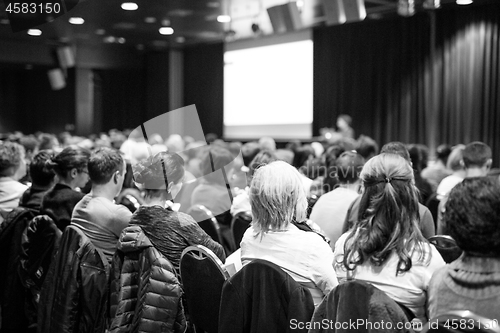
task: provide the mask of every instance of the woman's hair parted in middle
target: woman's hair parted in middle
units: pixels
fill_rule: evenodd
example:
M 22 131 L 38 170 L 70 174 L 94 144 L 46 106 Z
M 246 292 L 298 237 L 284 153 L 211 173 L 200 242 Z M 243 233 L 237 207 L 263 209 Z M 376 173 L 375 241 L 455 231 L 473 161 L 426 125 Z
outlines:
M 264 233 L 271 231 L 285 230 L 289 223 L 306 219 L 307 204 L 306 193 L 301 180 L 299 172 L 293 167 L 287 163 L 282 161 L 274 161 L 257 169 L 253 177 L 250 187 L 250 200 L 253 216 L 253 220 L 252 224 L 257 234 L 263 237 Z
M 412 255 L 414 251 L 420 254 L 418 261 L 429 260 L 424 255 L 431 252 L 429 246 L 422 234 L 419 227 L 419 220 L 418 191 L 414 184 L 414 177 L 411 165 L 403 158 L 397 155 L 384 153 L 370 159 L 365 165 L 360 175 L 364 188 L 359 207 L 359 219 L 355 224 L 345 243 L 343 263 L 347 270 L 351 270 L 368 260 L 375 266 L 381 266 L 394 250 L 400 261 L 395 275 L 408 271 L 412 266 Z

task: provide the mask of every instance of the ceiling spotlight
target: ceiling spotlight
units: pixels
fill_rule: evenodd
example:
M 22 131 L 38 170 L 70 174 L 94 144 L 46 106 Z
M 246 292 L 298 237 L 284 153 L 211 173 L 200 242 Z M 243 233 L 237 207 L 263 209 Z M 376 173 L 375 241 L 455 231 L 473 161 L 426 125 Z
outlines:
M 120 44 L 124 44 L 126 41 L 126 39 L 122 37 L 119 37 L 117 40 L 118 43 Z
M 456 0 L 456 3 L 459 5 L 467 5 L 472 4 L 473 0 Z
M 147 17 L 143 20 L 147 23 L 151 23 L 149 24 L 154 23 L 156 22 L 156 18 L 154 17 Z
M 231 22 L 231 17 L 228 15 L 220 15 L 217 17 L 217 21 L 221 23 L 227 23 Z
M 174 29 L 170 27 L 162 27 L 159 29 L 159 33 L 163 35 L 172 35 L 174 33 Z
M 70 16 L 69 21 L 70 24 L 79 25 L 83 24 L 86 21 L 83 18 L 79 17 L 71 17 Z
M 112 36 L 107 36 L 109 37 L 106 37 L 102 40 L 106 43 L 115 43 L 116 41 L 116 37 Z
M 0 19 L 0 24 L 2 24 L 6 25 L 10 23 L 11 22 L 7 19 Z
M 125 2 L 121 4 L 121 8 L 124 10 L 133 11 L 138 9 L 138 7 L 137 3 L 131 2 Z
M 414 0 L 399 0 L 398 2 L 398 6 L 397 11 L 399 15 L 407 17 L 411 16 L 415 14 L 415 4 Z
M 96 29 L 95 32 L 95 34 L 99 35 L 103 35 L 105 34 L 105 30 L 103 29 Z
M 38 36 L 42 35 L 42 31 L 39 29 L 29 29 L 27 32 L 28 35 L 33 36 Z
M 175 39 L 177 43 L 184 43 L 186 39 L 184 38 L 186 37 L 180 36 Z
M 441 5 L 440 0 L 425 0 L 423 4 L 423 7 L 427 9 L 435 9 L 440 8 Z

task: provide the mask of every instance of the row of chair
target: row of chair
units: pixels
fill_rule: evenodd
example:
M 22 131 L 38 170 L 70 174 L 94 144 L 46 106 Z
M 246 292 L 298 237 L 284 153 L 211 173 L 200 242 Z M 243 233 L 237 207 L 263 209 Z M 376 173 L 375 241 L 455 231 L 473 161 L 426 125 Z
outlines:
M 369 284 L 354 280 L 343 283 L 329 293 L 315 310 L 310 292 L 301 286 L 277 266 L 264 260 L 255 260 L 245 266 L 231 278 L 220 261 L 208 248 L 198 245 L 186 248 L 181 257 L 181 273 L 187 305 L 191 320 L 197 331 L 212 333 L 265 332 L 360 332 L 388 331 L 395 332 L 411 332 L 418 330 L 425 332 L 479 332 L 500 333 L 500 328 L 497 322 L 476 315 L 468 311 L 451 312 L 432 319 L 427 323 L 412 322 L 405 309 L 380 290 Z M 379 327 L 382 321 L 386 322 L 384 327 Z M 354 323 L 356 327 L 344 323 Z
M 203 230 L 217 242 L 228 247 L 227 252 L 231 253 L 237 250 L 245 232 L 250 225 L 252 218 L 250 212 L 241 212 L 232 217 L 230 227 L 227 233 L 223 232 L 216 218 L 211 211 L 202 205 L 194 205 L 188 209 L 187 214 L 191 215 L 198 223 Z

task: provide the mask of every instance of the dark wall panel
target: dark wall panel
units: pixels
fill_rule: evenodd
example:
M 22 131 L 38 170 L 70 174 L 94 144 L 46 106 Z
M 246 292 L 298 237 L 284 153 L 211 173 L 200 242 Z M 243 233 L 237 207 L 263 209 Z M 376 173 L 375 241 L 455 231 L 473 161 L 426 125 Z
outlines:
M 221 42 L 216 44 L 210 44 L 187 48 L 184 51 L 184 104 L 187 105 L 195 104 L 200 118 L 201 124 L 205 133 L 214 133 L 221 137 L 223 130 L 223 72 L 224 62 L 223 58 L 224 48 Z

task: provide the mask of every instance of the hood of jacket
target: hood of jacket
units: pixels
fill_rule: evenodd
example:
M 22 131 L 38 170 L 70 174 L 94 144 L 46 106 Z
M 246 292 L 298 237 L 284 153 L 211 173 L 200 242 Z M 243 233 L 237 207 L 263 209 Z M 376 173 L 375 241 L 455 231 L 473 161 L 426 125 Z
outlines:
M 153 246 L 151 242 L 144 232 L 141 227 L 136 225 L 132 225 L 125 228 L 122 232 L 118 242 L 117 249 L 125 253 L 143 250 L 145 248 Z

